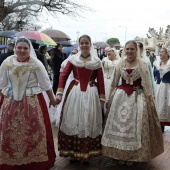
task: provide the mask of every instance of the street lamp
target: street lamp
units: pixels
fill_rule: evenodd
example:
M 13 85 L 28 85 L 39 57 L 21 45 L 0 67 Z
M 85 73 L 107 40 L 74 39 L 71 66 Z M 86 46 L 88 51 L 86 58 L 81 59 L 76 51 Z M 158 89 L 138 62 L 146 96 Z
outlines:
M 118 26 L 125 29 L 125 42 L 126 44 L 126 40 L 127 30 L 127 26 Z

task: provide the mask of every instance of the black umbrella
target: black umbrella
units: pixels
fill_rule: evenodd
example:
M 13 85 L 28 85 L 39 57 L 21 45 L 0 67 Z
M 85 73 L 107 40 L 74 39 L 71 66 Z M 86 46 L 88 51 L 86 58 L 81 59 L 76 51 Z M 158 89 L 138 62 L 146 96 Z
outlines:
M 57 41 L 59 42 L 55 42 L 60 44 L 64 47 L 68 47 L 73 45 L 68 41 Z
M 19 31 L 11 30 L 7 30 L 3 31 L 0 31 L 0 37 L 8 37 L 9 38 L 17 33 Z

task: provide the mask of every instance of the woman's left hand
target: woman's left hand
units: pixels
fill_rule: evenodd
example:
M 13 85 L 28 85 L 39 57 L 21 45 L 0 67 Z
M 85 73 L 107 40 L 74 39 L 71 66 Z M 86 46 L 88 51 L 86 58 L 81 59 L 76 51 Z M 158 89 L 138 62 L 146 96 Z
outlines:
M 57 95 L 56 99 L 56 103 L 57 105 L 61 102 L 62 98 L 62 95 Z
M 102 101 L 100 101 L 102 109 L 104 109 L 104 107 L 105 101 L 100 100 Z
M 54 107 L 56 106 L 56 100 L 50 100 L 49 107 L 50 109 L 51 105 Z

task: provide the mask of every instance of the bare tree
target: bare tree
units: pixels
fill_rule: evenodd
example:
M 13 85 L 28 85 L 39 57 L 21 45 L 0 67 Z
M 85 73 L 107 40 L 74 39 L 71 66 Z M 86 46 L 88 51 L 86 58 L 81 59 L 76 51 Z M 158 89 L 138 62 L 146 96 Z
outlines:
M 31 17 L 27 12 L 27 11 L 23 12 L 22 12 L 18 14 L 14 13 L 9 14 L 1 23 L 0 21 L 0 28 L 3 30 L 19 30 L 17 31 L 22 30 L 38 30 L 42 27 L 40 25 L 36 24 L 35 20 L 32 19 L 32 15 Z
M 45 10 L 52 15 L 56 17 L 57 17 L 57 13 L 61 13 L 64 15 L 68 15 L 73 17 L 80 16 L 81 13 L 84 12 L 89 11 L 93 11 L 91 8 L 86 6 L 87 5 L 82 4 L 82 2 L 74 0 L 1 0 L 3 5 L 3 1 L 4 2 L 4 6 L 2 7 L 1 5 L 0 10 L 0 22 L 1 22 L 9 15 L 14 13 L 17 14 L 27 11 L 30 15 L 35 17 L 39 15 L 43 10 Z

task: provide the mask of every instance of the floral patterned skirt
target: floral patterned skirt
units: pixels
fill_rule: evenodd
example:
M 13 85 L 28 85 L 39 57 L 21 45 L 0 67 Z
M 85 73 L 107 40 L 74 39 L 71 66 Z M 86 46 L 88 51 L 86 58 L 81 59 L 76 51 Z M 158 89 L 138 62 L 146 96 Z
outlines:
M 15 101 L 11 98 L 4 97 L 2 103 L 0 107 L 0 137 L 1 135 L 0 144 L 0 170 L 35 170 L 39 169 L 43 170 L 47 170 L 54 166 L 55 158 L 55 153 L 52 132 L 51 125 L 46 104 L 42 94 L 37 95 L 24 97 L 22 101 Z

